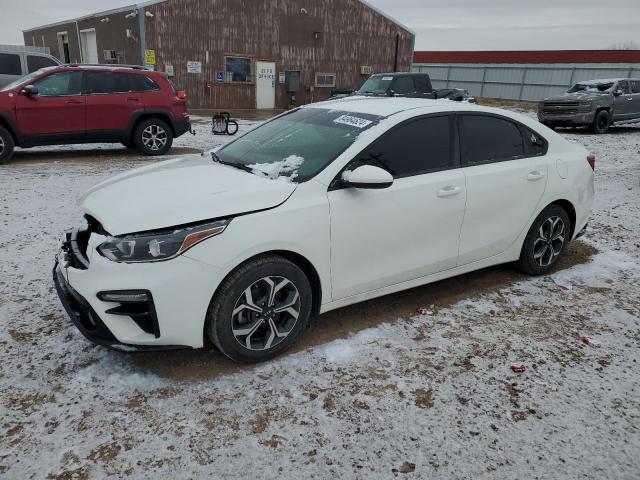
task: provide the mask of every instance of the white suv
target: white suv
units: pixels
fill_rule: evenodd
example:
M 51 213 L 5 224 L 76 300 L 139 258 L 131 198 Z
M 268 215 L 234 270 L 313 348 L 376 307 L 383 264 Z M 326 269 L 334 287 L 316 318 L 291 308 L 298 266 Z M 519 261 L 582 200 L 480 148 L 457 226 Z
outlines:
M 89 226 L 66 234 L 53 275 L 60 298 L 80 331 L 93 341 L 122 351 L 202 346 L 206 336 L 231 359 L 250 362 L 264 360 L 282 352 L 298 340 L 312 315 L 497 264 L 515 261 L 529 274 L 549 273 L 571 240 L 583 233 L 594 197 L 594 159 L 584 148 L 571 144 L 536 121 L 516 113 L 442 100 L 348 98 L 295 109 L 275 118 L 214 152 L 167 161 L 119 175 L 94 187 L 80 199 Z

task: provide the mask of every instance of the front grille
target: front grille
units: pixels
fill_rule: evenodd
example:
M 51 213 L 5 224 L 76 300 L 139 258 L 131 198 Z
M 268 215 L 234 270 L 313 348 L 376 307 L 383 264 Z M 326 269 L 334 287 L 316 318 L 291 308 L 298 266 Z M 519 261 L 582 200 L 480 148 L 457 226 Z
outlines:
M 577 113 L 579 105 L 578 102 L 545 102 L 543 105 L 543 113 L 550 115 L 572 115 Z

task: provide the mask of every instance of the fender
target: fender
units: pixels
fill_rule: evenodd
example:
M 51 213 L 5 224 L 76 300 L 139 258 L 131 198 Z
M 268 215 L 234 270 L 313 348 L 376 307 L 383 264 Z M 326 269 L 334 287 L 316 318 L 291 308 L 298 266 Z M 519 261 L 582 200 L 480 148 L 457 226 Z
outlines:
M 24 138 L 20 131 L 11 117 L 4 112 L 0 112 L 0 120 L 3 120 L 0 123 L 6 123 L 8 126 L 10 131 L 13 135 L 16 141 L 16 145 L 22 147 L 24 144 Z
M 163 109 L 154 109 L 140 108 L 142 109 L 135 110 L 132 114 L 126 132 L 126 138 L 130 139 L 132 137 L 134 128 L 136 124 L 142 116 L 153 115 L 161 115 L 169 119 L 169 125 L 173 132 L 176 137 L 176 123 L 174 118 L 172 114 L 169 110 Z

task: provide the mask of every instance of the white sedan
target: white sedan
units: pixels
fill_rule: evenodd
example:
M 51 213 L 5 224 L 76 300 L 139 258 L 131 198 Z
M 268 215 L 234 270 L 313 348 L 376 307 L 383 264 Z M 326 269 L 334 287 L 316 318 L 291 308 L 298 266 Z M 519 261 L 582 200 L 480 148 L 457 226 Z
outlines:
M 170 160 L 116 176 L 92 188 L 80 200 L 88 226 L 67 233 L 55 261 L 54 280 L 61 300 L 79 330 L 93 342 L 123 351 L 203 346 L 206 336 L 229 358 L 247 362 L 263 361 L 285 351 L 301 337 L 312 315 L 497 264 L 516 261 L 522 270 L 535 275 L 548 273 L 565 251 L 568 243 L 584 231 L 594 198 L 594 157 L 532 119 L 517 113 L 442 100 L 348 98 L 299 108 L 283 114 L 213 152 Z

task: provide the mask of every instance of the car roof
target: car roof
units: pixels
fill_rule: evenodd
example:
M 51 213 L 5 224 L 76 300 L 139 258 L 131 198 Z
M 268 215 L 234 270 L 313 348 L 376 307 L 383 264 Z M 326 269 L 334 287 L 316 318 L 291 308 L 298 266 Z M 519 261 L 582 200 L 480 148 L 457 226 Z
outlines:
M 370 76 L 424 76 L 429 75 L 425 72 L 391 72 L 389 73 L 377 73 Z
M 375 115 L 383 117 L 388 117 L 406 111 L 419 109 L 423 110 L 427 113 L 431 113 L 455 111 L 482 111 L 490 113 L 494 113 L 499 110 L 484 107 L 480 107 L 474 104 L 463 104 L 445 99 L 434 100 L 428 99 L 406 98 L 372 97 L 364 97 L 352 96 L 318 103 L 310 104 L 302 108 L 321 108 L 329 110 L 339 110 L 348 112 Z
M 578 82 L 578 84 L 583 85 L 605 84 L 609 83 L 613 83 L 625 80 L 630 80 L 626 78 L 613 78 L 611 79 L 601 79 L 587 80 Z
M 126 71 L 130 73 L 155 73 L 151 70 L 145 69 L 144 67 L 133 65 L 105 64 L 63 64 L 53 68 L 72 70 L 77 70 L 90 71 L 94 70 L 103 71 Z M 154 72 L 159 73 L 161 72 Z

